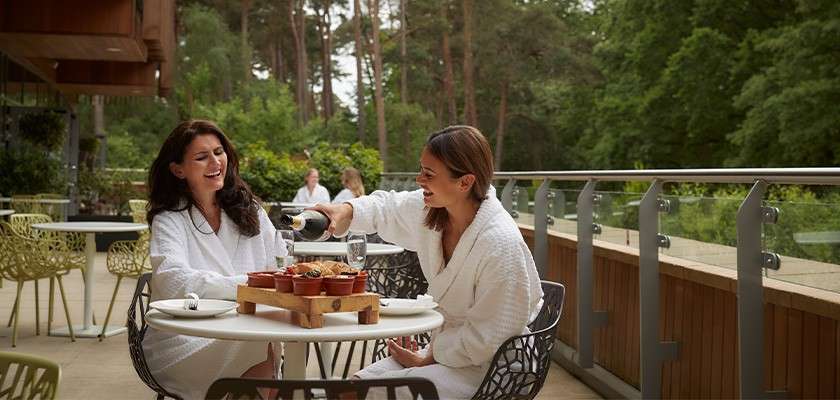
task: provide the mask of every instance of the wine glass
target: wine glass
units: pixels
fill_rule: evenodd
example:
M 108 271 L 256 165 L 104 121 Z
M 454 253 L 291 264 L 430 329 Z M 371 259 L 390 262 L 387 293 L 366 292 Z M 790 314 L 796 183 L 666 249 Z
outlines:
M 350 232 L 347 236 L 346 240 L 347 250 L 347 263 L 351 266 L 358 269 L 363 269 L 365 265 L 366 254 L 367 250 L 367 239 L 365 234 L 360 232 Z
M 279 255 L 276 256 L 276 263 L 278 268 L 283 268 L 288 266 L 294 264 L 294 247 L 295 235 L 293 230 L 289 230 L 277 229 L 275 237 L 275 242 L 278 249 L 285 247 L 286 251 L 286 255 L 283 256 Z

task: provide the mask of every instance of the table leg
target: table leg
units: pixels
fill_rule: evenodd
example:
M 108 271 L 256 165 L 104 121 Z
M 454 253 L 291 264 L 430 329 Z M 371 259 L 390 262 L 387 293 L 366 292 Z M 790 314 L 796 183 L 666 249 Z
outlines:
M 283 379 L 306 379 L 306 351 L 308 343 L 306 342 L 284 342 L 284 370 Z
M 92 338 L 98 338 L 102 331 L 102 327 L 93 324 L 93 318 L 92 297 L 94 282 L 93 272 L 96 253 L 95 233 L 86 233 L 85 248 L 85 253 L 86 261 L 84 275 L 85 280 L 84 295 L 83 325 L 79 326 L 74 326 L 74 331 L 75 337 Z M 125 327 L 118 323 L 114 323 L 113 328 L 105 332 L 106 337 L 118 334 L 126 331 Z M 54 330 L 50 334 L 57 336 L 69 336 L 69 329 L 65 327 Z

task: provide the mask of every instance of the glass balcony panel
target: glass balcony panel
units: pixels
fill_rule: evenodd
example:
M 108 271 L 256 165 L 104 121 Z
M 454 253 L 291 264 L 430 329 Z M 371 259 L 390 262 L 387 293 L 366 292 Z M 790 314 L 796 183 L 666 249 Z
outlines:
M 763 244 L 765 251 L 779 254 L 781 259 L 780 270 L 765 268 L 765 276 L 776 279 L 807 286 L 836 292 L 840 292 L 840 219 L 840 204 L 816 199 L 805 199 L 801 201 L 766 201 L 764 206 L 775 207 L 780 210 L 777 222 L 773 224 L 765 224 L 763 232 Z
M 596 194 L 600 196 L 600 200 L 594 207 L 594 223 L 599 224 L 602 233 L 595 235 L 594 239 L 636 248 L 639 248 L 638 233 L 638 216 L 639 206 L 643 193 L 635 193 L 604 191 L 597 191 Z
M 659 233 L 670 237 L 671 243 L 669 248 L 661 250 L 662 254 L 706 264 L 733 269 L 737 269 L 737 241 L 736 218 L 738 209 L 744 198 L 735 197 L 729 198 L 666 195 L 661 197 L 670 201 L 671 209 L 670 213 L 660 213 L 659 222 L 660 226 Z

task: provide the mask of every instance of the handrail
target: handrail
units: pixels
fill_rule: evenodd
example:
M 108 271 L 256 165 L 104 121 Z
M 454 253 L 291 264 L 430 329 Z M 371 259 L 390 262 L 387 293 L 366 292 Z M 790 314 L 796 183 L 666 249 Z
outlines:
M 623 170 L 590 170 L 568 171 L 498 171 L 494 173 L 494 179 L 536 180 L 581 181 L 593 180 L 602 181 L 651 181 L 658 180 L 666 182 L 740 183 L 754 183 L 757 179 L 773 184 L 840 185 L 840 168 L 830 168 L 761 168 L 673 169 Z M 406 178 L 416 176 L 416 172 L 385 172 L 380 175 L 384 178 Z

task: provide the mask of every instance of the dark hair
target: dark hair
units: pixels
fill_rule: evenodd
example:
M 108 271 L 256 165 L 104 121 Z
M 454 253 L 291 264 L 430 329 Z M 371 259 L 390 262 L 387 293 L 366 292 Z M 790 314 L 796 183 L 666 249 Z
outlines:
M 170 163 L 182 164 L 187 146 L 199 135 L 212 134 L 218 138 L 227 156 L 227 164 L 223 188 L 216 192 L 216 198 L 220 206 L 236 225 L 240 233 L 249 237 L 257 235 L 260 229 L 258 213 L 259 200 L 239 175 L 238 156 L 232 144 L 220 129 L 213 122 L 202 120 L 189 120 L 179 124 L 166 139 L 150 169 L 148 178 L 149 200 L 147 207 L 147 221 L 151 226 L 155 215 L 165 211 L 182 211 L 196 205 L 185 180 L 177 178 L 170 170 Z M 187 203 L 182 205 L 182 200 Z
M 470 173 L 476 177 L 470 192 L 470 198 L 479 203 L 485 199 L 493 176 L 494 169 L 492 152 L 489 143 L 481 132 L 475 127 L 463 125 L 448 126 L 440 131 L 431 134 L 426 142 L 425 149 L 432 155 L 443 162 L 449 171 L 452 178 L 459 178 Z M 444 208 L 430 208 L 423 223 L 429 228 L 438 231 L 442 230 L 449 224 L 448 211 Z

